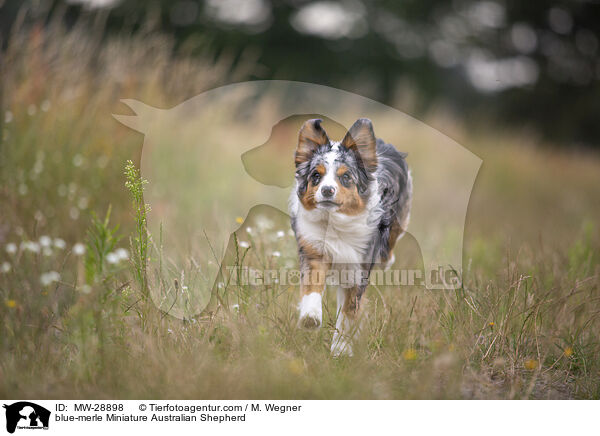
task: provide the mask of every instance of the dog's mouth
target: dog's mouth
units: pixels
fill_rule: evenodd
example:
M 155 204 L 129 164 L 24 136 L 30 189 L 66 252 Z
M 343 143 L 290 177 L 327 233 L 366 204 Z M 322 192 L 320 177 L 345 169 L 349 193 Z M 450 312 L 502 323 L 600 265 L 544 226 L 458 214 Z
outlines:
M 325 201 L 320 201 L 316 204 L 318 204 L 318 206 L 326 207 L 327 208 L 338 207 L 342 204 L 338 203 L 334 202 L 335 201 L 323 200 Z

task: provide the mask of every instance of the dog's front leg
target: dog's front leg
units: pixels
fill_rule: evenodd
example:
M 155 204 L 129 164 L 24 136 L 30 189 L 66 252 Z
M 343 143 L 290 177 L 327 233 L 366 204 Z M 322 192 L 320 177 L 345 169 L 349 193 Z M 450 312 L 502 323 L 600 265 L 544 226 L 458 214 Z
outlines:
M 300 304 L 300 309 L 299 326 L 309 329 L 316 329 L 320 327 L 322 322 L 322 294 L 325 287 L 326 277 L 329 266 L 323 259 L 308 259 L 303 262 L 302 269 L 302 277 L 301 288 L 302 298 Z
M 353 348 L 352 343 L 357 337 L 360 332 L 362 319 L 361 298 L 364 291 L 360 285 L 346 289 L 339 287 L 337 295 L 337 312 L 336 329 L 332 339 L 331 352 L 334 357 L 344 356 L 353 356 Z

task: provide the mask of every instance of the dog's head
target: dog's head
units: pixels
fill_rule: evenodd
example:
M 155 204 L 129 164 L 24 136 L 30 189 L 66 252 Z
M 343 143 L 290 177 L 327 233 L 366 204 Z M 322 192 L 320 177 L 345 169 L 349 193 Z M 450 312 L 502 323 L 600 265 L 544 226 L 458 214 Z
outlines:
M 370 185 L 377 167 L 376 140 L 371 121 L 365 118 L 356 121 L 340 142 L 331 141 L 322 126 L 320 118 L 306 121 L 300 129 L 298 144 L 295 155 L 297 194 L 304 208 L 308 210 L 322 209 L 354 216 L 364 211 L 371 192 Z

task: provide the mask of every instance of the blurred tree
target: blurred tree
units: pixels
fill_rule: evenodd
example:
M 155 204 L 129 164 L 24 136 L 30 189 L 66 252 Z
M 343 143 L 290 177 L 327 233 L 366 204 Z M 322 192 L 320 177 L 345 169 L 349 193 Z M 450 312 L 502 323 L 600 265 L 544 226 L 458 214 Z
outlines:
M 138 31 L 150 22 L 162 31 L 175 36 L 178 50 L 232 56 L 234 66 L 246 56 L 255 56 L 259 66 L 249 79 L 283 79 L 313 82 L 343 88 L 393 105 L 400 93 L 412 93 L 417 99 L 416 107 L 404 108 L 421 113 L 440 101 L 465 119 L 491 118 L 502 125 L 533 128 L 549 139 L 567 146 L 600 146 L 600 124 L 596 121 L 600 106 L 600 6 L 597 1 L 524 2 L 515 0 L 431 0 L 381 1 L 229 0 L 49 0 L 45 3 L 54 13 L 66 7 L 65 22 L 106 14 L 108 32 L 126 34 Z M 23 3 L 31 5 L 41 2 L 6 0 L 0 9 L 2 33 L 5 38 Z

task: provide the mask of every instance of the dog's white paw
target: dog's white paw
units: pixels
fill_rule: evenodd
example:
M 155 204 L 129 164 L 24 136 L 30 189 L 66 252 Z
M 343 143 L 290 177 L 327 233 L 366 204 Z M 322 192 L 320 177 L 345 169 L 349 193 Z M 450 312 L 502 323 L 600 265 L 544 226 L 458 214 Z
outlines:
M 322 299 L 321 294 L 315 292 L 304 296 L 303 297 L 300 304 L 300 310 L 299 325 L 304 328 L 309 329 L 316 329 L 320 327 L 322 322 Z
M 352 357 L 353 353 L 352 346 L 350 342 L 345 340 L 336 332 L 332 341 L 331 348 L 331 355 L 336 358 L 339 357 Z

